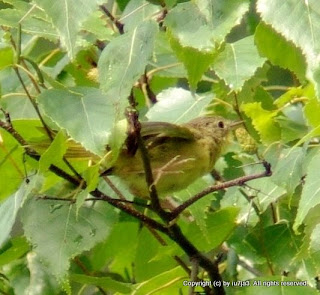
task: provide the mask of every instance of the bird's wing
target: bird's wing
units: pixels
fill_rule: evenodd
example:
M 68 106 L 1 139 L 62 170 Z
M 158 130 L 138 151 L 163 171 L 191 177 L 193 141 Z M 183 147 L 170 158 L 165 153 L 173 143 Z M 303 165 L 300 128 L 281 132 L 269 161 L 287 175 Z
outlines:
M 160 138 L 173 138 L 171 137 L 178 138 L 187 140 L 191 140 L 195 139 L 195 135 L 193 131 L 189 128 L 184 126 L 174 124 L 165 122 L 142 122 L 141 125 L 141 136 L 145 139 L 149 139 L 153 137 Z

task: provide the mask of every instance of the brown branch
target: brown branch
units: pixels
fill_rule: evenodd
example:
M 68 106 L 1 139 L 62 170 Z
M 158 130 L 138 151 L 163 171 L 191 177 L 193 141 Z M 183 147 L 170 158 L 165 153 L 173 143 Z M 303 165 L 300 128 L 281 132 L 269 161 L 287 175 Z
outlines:
M 162 209 L 159 199 L 155 184 L 151 166 L 148 151 L 145 145 L 140 133 L 141 127 L 138 117 L 138 112 L 135 110 L 136 104 L 132 91 L 128 99 L 131 106 L 132 110 L 128 110 L 126 114 L 128 121 L 130 127 L 131 125 L 137 140 L 137 144 L 140 151 L 145 174 L 146 183 L 149 189 L 149 194 L 151 201 L 151 205 L 154 211 L 161 217 L 163 221 L 167 222 L 169 221 L 168 216 L 168 212 Z
M 125 202 L 127 201 L 123 194 L 122 193 L 113 183 L 109 178 L 108 176 L 102 176 L 102 177 L 109 186 L 116 194 L 119 198 L 121 200 Z
M 113 206 L 125 212 L 134 217 L 147 224 L 153 228 L 158 230 L 163 233 L 168 234 L 168 228 L 165 226 L 134 209 L 127 206 L 118 200 L 110 197 L 101 192 L 97 189 L 91 192 L 90 193 L 90 194 L 98 199 L 103 200 L 107 202 Z
M 18 68 L 17 67 L 13 67 L 14 70 L 29 100 L 36 112 L 42 124 L 45 129 L 48 136 L 52 141 L 53 139 L 52 133 L 51 131 L 47 125 L 44 120 L 36 103 L 32 97 L 25 84 L 20 73 Z
M 218 263 L 212 261 L 198 250 L 184 235 L 181 231 L 180 227 L 176 224 L 174 224 L 169 227 L 169 237 L 179 245 L 189 257 L 191 259 L 195 259 L 204 270 L 206 270 L 208 274 L 211 281 L 220 282 L 220 286 L 215 286 L 215 294 L 220 295 L 224 295 L 225 293 L 224 289 L 222 285 L 222 278 L 219 272 Z
M 265 170 L 264 172 L 259 173 L 251 175 L 240 177 L 236 179 L 224 182 L 216 185 L 210 186 L 201 192 L 195 195 L 179 206 L 171 212 L 170 217 L 172 221 L 174 219 L 187 208 L 203 197 L 210 193 L 220 190 L 228 188 L 234 186 L 241 186 L 248 181 L 264 177 L 271 176 L 272 174 L 271 168 L 270 164 L 264 161 L 263 163 Z
M 105 5 L 100 5 L 99 7 L 109 18 L 114 24 L 117 28 L 120 34 L 124 34 L 124 24 L 123 24 L 113 16 L 109 10 L 107 9 Z
M 150 79 L 146 73 L 145 73 L 140 77 L 139 84 L 140 88 L 148 101 L 149 101 L 153 104 L 154 104 L 158 101 L 157 100 L 155 93 L 152 90 L 150 86 Z
M 191 259 L 195 259 L 202 268 L 206 270 L 209 276 L 212 281 L 219 281 L 221 282 L 220 286 L 215 287 L 216 294 L 220 295 L 224 295 L 225 293 L 222 283 L 222 278 L 219 272 L 218 263 L 213 262 L 199 251 L 186 237 L 182 232 L 180 228 L 176 223 L 170 224 L 171 218 L 171 213 L 165 211 L 161 206 L 155 185 L 151 166 L 147 148 L 146 147 L 141 136 L 140 131 L 141 125 L 138 119 L 138 112 L 135 110 L 136 104 L 132 91 L 128 99 L 132 110 L 127 112 L 128 123 L 134 126 L 137 137 L 138 147 L 140 150 L 144 168 L 147 186 L 148 185 L 150 192 L 151 205 L 155 212 L 162 220 L 168 224 L 167 231 L 166 233 L 170 239 L 177 243 Z

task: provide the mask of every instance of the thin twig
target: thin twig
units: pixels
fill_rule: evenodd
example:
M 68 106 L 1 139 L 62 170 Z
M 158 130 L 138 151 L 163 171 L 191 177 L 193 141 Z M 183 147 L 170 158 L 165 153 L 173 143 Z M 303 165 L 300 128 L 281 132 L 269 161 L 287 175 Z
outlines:
M 100 5 L 99 7 L 109 18 L 115 25 L 117 28 L 120 34 L 124 34 L 124 24 L 123 24 L 113 16 L 109 10 L 107 9 L 105 5 Z
M 32 97 L 25 84 L 20 73 L 18 68 L 17 67 L 13 67 L 14 70 L 28 98 L 36 112 L 48 136 L 52 141 L 53 139 L 52 133 L 51 131 L 47 125 L 44 120 L 36 103 Z
M 224 182 L 216 185 L 210 186 L 201 192 L 195 195 L 179 206 L 174 210 L 171 213 L 171 217 L 170 215 L 171 220 L 175 219 L 180 213 L 200 199 L 207 195 L 207 194 L 234 186 L 240 186 L 249 181 L 252 180 L 272 175 L 270 163 L 264 162 L 263 163 L 265 170 L 264 172 L 259 173 L 251 175 L 240 177 L 236 179 Z
M 103 178 L 109 186 L 116 194 L 119 198 L 119 199 L 123 201 L 127 201 L 123 194 L 122 193 L 112 182 L 109 178 L 109 177 L 104 175 L 103 177 L 102 175 Z
M 168 234 L 168 228 L 160 223 L 150 218 L 136 210 L 127 206 L 118 200 L 110 197 L 101 192 L 97 189 L 89 193 L 98 199 L 103 200 L 107 202 L 117 208 L 125 212 L 134 217 L 147 224 L 153 228 L 158 230 L 163 233 Z
M 146 99 L 146 102 L 148 105 L 149 101 L 153 104 L 155 104 L 157 101 L 157 99 L 155 94 L 151 89 L 149 81 L 149 79 L 146 73 L 142 75 L 139 81 L 140 87 Z
M 140 151 L 145 174 L 146 183 L 149 189 L 149 194 L 151 201 L 151 205 L 155 212 L 161 217 L 164 222 L 168 221 L 167 217 L 168 213 L 162 209 L 159 199 L 155 184 L 151 166 L 149 158 L 149 154 L 144 142 L 140 133 L 141 125 L 138 119 L 138 114 L 136 110 L 135 111 L 136 103 L 134 97 L 132 91 L 128 99 L 132 109 L 131 111 L 129 110 L 126 114 L 128 119 L 129 125 L 133 125 L 134 133 L 136 135 L 138 147 Z

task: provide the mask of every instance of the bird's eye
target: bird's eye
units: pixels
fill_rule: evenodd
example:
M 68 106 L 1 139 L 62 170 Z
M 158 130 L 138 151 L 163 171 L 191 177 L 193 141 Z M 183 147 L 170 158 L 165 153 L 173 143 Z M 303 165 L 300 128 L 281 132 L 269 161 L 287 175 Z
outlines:
M 224 122 L 223 121 L 219 121 L 218 124 L 219 129 L 220 128 L 224 128 Z

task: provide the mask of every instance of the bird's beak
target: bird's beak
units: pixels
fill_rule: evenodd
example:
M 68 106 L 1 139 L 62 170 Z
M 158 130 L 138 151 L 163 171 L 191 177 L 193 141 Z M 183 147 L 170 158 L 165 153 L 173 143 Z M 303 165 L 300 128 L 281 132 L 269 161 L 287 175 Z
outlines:
M 232 130 L 236 129 L 244 123 L 243 119 L 242 121 L 235 121 L 231 122 L 229 126 L 231 130 L 232 128 Z

